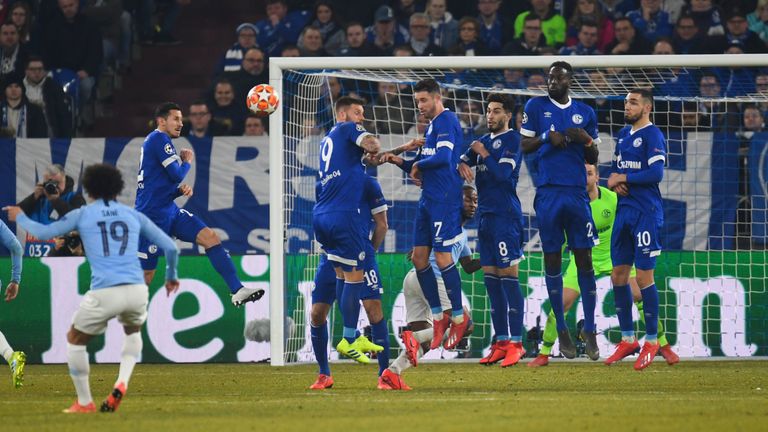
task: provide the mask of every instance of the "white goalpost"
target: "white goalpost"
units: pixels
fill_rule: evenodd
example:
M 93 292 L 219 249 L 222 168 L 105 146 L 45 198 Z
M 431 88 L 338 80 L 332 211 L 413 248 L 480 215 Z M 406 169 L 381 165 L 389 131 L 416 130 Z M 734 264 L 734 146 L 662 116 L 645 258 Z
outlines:
M 269 124 L 270 286 L 271 365 L 313 362 L 308 329 L 312 281 L 319 251 L 313 240 L 311 221 L 320 140 L 333 123 L 332 105 L 339 95 L 354 94 L 366 99 L 366 127 L 381 138 L 383 149 L 391 149 L 424 132 L 412 100 L 412 86 L 422 78 L 435 78 L 443 88 L 448 105 L 458 113 L 465 131 L 465 145 L 483 133 L 484 98 L 493 91 L 514 95 L 518 111 L 529 97 L 547 94 L 540 86 L 544 71 L 554 60 L 568 61 L 575 69 L 571 96 L 591 103 L 598 114 L 601 135 L 600 160 L 601 181 L 605 179 L 613 155 L 615 133 L 624 125 L 622 99 L 634 87 L 652 87 L 656 96 L 654 120 L 668 136 L 670 160 L 661 187 L 667 225 L 661 237 L 665 250 L 658 261 L 657 280 L 660 291 L 660 314 L 675 349 L 685 357 L 768 355 L 767 230 L 765 183 L 768 134 L 747 130 L 742 123 L 742 111 L 753 106 L 768 112 L 768 88 L 755 87 L 754 81 L 768 65 L 767 55 L 721 55 L 627 56 L 270 58 L 270 84 L 280 94 L 282 106 L 271 115 Z M 412 246 L 411 221 L 419 191 L 396 167 L 383 166 L 374 171 L 390 204 L 390 227 L 379 262 L 385 293 L 383 298 L 393 352 L 399 350 L 397 330 L 403 326 L 402 279 L 409 267 L 403 255 Z M 521 266 L 521 280 L 526 298 L 525 327 L 531 338 L 526 344 L 535 344 L 535 328 L 543 325 L 548 310 L 537 227 L 532 206 L 534 190 L 526 167 L 522 166 L 518 191 L 524 211 L 527 260 Z M 461 351 L 432 353 L 437 358 L 478 358 L 494 337 L 481 274 L 462 275 L 465 302 L 471 306 L 475 330 Z M 609 280 L 598 279 L 597 324 L 602 353 L 619 338 Z M 699 86 L 712 74 L 721 90 L 716 94 L 701 96 Z M 466 227 L 473 246 L 476 240 L 476 222 Z M 581 308 L 573 308 L 572 326 L 580 318 Z M 331 321 L 331 347 L 339 340 Z

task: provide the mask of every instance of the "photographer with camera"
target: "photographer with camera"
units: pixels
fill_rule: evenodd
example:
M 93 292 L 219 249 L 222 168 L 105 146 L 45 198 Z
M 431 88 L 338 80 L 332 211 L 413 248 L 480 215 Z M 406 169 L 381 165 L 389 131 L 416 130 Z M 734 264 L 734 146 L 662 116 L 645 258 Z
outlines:
M 66 175 L 63 166 L 54 164 L 45 169 L 42 182 L 36 185 L 34 191 L 17 205 L 34 221 L 47 225 L 71 211 L 85 205 L 85 199 L 79 191 L 74 191 L 74 181 L 72 177 Z M 25 255 L 34 257 L 47 256 L 55 247 L 55 241 L 42 241 L 27 234 L 25 249 Z

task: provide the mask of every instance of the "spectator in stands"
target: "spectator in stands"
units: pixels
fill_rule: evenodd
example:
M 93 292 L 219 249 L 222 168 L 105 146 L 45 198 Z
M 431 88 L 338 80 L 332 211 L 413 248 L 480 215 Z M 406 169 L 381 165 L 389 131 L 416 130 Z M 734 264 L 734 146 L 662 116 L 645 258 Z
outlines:
M 531 14 L 537 15 L 541 20 L 541 25 L 543 34 L 546 39 L 546 44 L 551 47 L 558 48 L 565 43 L 566 27 L 566 22 L 564 18 L 553 10 L 551 6 L 553 0 L 531 0 L 531 10 L 521 13 L 516 17 L 514 26 L 515 30 L 515 36 L 519 38 L 523 31 L 525 17 Z
M 328 56 L 323 47 L 323 43 L 322 34 L 319 28 L 318 28 L 311 25 L 304 28 L 298 41 L 297 45 L 300 51 L 302 57 L 323 57 Z
M 423 114 L 418 113 L 416 116 L 415 123 L 410 127 L 406 133 L 406 137 L 424 137 L 428 127 L 429 121 L 425 118 Z
M 676 53 L 681 54 L 692 54 L 704 52 L 703 42 L 705 38 L 699 33 L 699 29 L 696 24 L 692 16 L 688 15 L 682 15 L 677 21 L 673 37 L 673 45 Z
M 191 0 L 140 0 L 136 15 L 137 19 L 136 25 L 138 29 L 141 43 L 145 45 L 177 45 L 182 42 L 174 37 L 173 33 L 182 7 L 190 4 Z M 163 11 L 162 19 L 156 26 L 153 22 L 153 15 L 156 9 L 161 3 L 163 7 Z M 155 29 L 159 27 L 159 31 Z
M 465 140 L 475 139 L 483 135 L 488 132 L 487 123 L 484 114 L 483 105 L 479 101 L 473 100 L 464 100 L 458 104 L 457 114 L 464 134 Z
M 768 72 L 764 71 L 758 71 L 755 75 L 755 93 L 763 96 L 768 98 Z M 768 116 L 768 102 L 764 101 L 757 102 L 757 104 L 764 116 Z
M 502 89 L 522 89 L 526 88 L 525 79 L 525 74 L 523 70 L 517 69 L 511 69 L 507 68 L 509 69 L 504 69 L 501 77 L 502 79 L 494 85 L 495 88 Z
M 619 55 L 630 54 L 628 55 L 649 54 L 652 48 L 649 43 L 643 38 L 637 36 L 636 31 L 630 19 L 626 18 L 621 18 L 616 20 L 614 24 L 615 34 L 615 39 L 612 43 L 608 45 L 606 54 Z
M 246 106 L 243 100 L 235 101 L 235 95 L 233 86 L 228 80 L 221 78 L 215 84 L 213 98 L 213 103 L 209 104 L 214 121 L 219 122 L 228 129 L 227 135 L 242 135 L 244 122 L 246 114 Z
M 514 35 L 514 28 L 512 20 L 505 20 L 503 16 L 498 12 L 501 4 L 501 0 L 477 0 L 477 8 L 479 13 L 477 17 L 480 22 L 480 29 L 479 38 L 486 46 L 489 54 L 494 55 L 500 54 L 502 49 L 506 43 L 513 39 Z
M 643 38 L 652 45 L 659 37 L 670 37 L 673 30 L 668 13 L 662 9 L 662 0 L 642 0 L 640 8 L 629 12 L 627 16 L 632 22 L 639 37 Z
M 300 51 L 298 47 L 294 45 L 287 45 L 283 47 L 283 48 L 280 55 L 282 57 L 300 57 L 301 55 Z
M 459 36 L 458 23 L 453 17 L 446 7 L 446 0 L 428 0 L 426 8 L 427 15 L 429 16 L 432 29 L 431 37 L 434 44 L 443 48 L 447 49 L 457 43 Z
M 17 1 L 11 5 L 6 20 L 15 24 L 19 32 L 19 37 L 20 43 L 27 44 L 30 40 L 30 36 L 33 16 L 29 4 L 25 1 Z
M 47 124 L 48 136 L 55 138 L 72 138 L 72 120 L 71 109 L 67 104 L 62 87 L 56 82 L 48 77 L 42 57 L 31 55 L 27 64 L 23 81 L 26 96 L 30 103 L 41 107 Z
M 245 121 L 244 132 L 243 136 L 268 136 L 265 126 L 265 118 L 259 117 L 253 113 L 248 113 Z
M 637 9 L 637 0 L 600 0 L 600 5 L 604 15 L 614 20 L 624 17 L 632 10 Z
M 480 23 L 476 18 L 467 16 L 459 20 L 459 42 L 448 50 L 449 55 L 464 56 L 481 56 L 489 54 L 484 42 L 479 39 L 480 29 Z
M 230 82 L 234 90 L 234 96 L 236 101 L 245 101 L 245 100 L 250 89 L 259 84 L 268 83 L 268 71 L 265 66 L 265 57 L 262 51 L 258 48 L 253 47 L 247 50 L 244 56 L 241 67 L 239 71 L 223 73 L 220 77 Z
M 0 104 L 0 109 L 2 113 L 2 122 L 1 126 L 8 129 L 16 138 L 48 138 L 48 128 L 43 110 L 37 105 L 31 104 L 25 95 L 25 91 L 22 76 L 14 75 L 6 76 L 2 84 L 3 92 L 3 100 Z
M 279 55 L 284 45 L 291 44 L 297 44 L 300 33 L 309 21 L 310 17 L 309 12 L 305 10 L 300 10 L 289 12 L 286 0 L 266 0 L 266 12 L 267 18 L 260 20 L 255 24 L 258 30 L 257 35 L 258 46 L 266 53 L 267 57 Z
M 184 123 L 180 136 L 200 138 L 228 135 L 228 128 L 219 122 L 212 119 L 211 112 L 207 104 L 204 100 L 196 100 L 189 105 L 188 121 Z
M 403 95 L 397 83 L 382 81 L 378 83 L 376 97 L 372 103 L 366 107 L 366 117 L 368 119 L 368 129 L 375 131 L 376 134 L 402 134 L 411 126 L 409 121 L 414 110 L 412 99 L 409 95 Z
M 692 16 L 698 28 L 699 34 L 703 36 L 713 36 L 725 34 L 721 19 L 723 15 L 719 8 L 713 4 L 712 0 L 691 0 L 689 4 L 683 10 L 682 15 L 688 15 Z
M 328 0 L 318 0 L 315 4 L 311 25 L 319 29 L 322 37 L 323 47 L 325 51 L 329 55 L 334 56 L 338 55 L 345 41 L 345 35 L 344 30 L 339 22 L 334 10 L 332 2 Z
M 757 54 L 766 52 L 766 43 L 754 32 L 749 29 L 746 15 L 742 10 L 734 8 L 727 17 L 726 22 L 726 34 L 710 37 L 705 46 L 710 47 L 712 53 L 722 53 L 726 51 L 729 45 L 741 44 L 744 53 Z
M 553 53 L 553 49 L 546 45 L 546 41 L 541 28 L 541 20 L 536 14 L 528 14 L 524 19 L 524 25 L 522 35 L 511 42 L 505 45 L 502 51 L 503 55 L 527 56 Z
M 598 36 L 598 26 L 595 22 L 584 19 L 582 19 L 579 29 L 578 39 L 578 43 L 567 47 L 563 47 L 560 51 L 560 55 L 598 55 L 602 53 L 597 46 Z
M 669 21 L 671 24 L 676 23 L 678 19 L 682 14 L 682 12 L 688 0 L 662 0 L 662 9 L 667 13 L 669 17 Z
M 754 73 L 751 68 L 733 66 L 726 68 L 717 68 L 713 71 L 718 75 L 720 82 L 726 84 L 723 93 L 727 96 L 741 96 L 755 92 L 754 81 L 755 83 Z M 723 54 L 745 54 L 744 47 L 738 40 L 733 40 L 727 47 Z
M 410 22 L 410 17 L 415 13 L 424 13 L 426 0 L 397 0 L 399 1 L 394 1 L 392 6 L 394 11 L 397 24 L 407 28 Z
M 664 82 L 660 84 L 656 87 L 657 93 L 661 95 L 688 97 L 696 96 L 698 87 L 695 81 L 691 75 L 686 69 L 672 68 L 669 74 L 665 71 L 661 71 L 662 76 L 666 78 Z M 672 55 L 676 54 L 672 40 L 665 37 L 658 39 L 654 45 L 652 54 L 657 55 Z M 659 116 L 660 110 L 654 109 L 655 115 Z
M 728 108 L 727 103 L 715 99 L 723 97 L 722 85 L 716 72 L 706 71 L 701 74 L 699 82 L 699 95 L 704 99 L 697 105 L 698 115 L 698 123 L 700 126 L 711 127 L 712 131 L 733 131 L 737 130 L 740 122 L 738 116 L 728 112 Z
M 49 224 L 73 210 L 85 205 L 85 200 L 80 191 L 74 191 L 74 179 L 67 174 L 62 166 L 58 164 L 53 164 L 45 169 L 42 181 L 35 186 L 35 190 L 18 204 L 29 218 L 41 224 Z M 47 183 L 51 185 L 46 187 Z
M 250 48 L 257 47 L 256 41 L 257 33 L 257 29 L 255 25 L 250 23 L 241 23 L 236 29 L 237 40 L 225 53 L 216 68 L 215 75 L 225 72 L 235 72 L 240 70 L 243 58 L 246 51 Z
M 754 32 L 766 43 L 768 43 L 768 0 L 759 0 L 755 10 L 747 16 L 749 29 Z
M 765 127 L 764 116 L 756 104 L 747 104 L 742 109 L 742 113 L 743 121 L 742 126 L 738 134 L 744 138 L 750 139 L 755 133 L 762 132 Z
M 0 80 L 12 74 L 21 74 L 29 56 L 26 46 L 20 43 L 18 30 L 15 24 L 7 22 L 0 25 Z
M 571 46 L 578 43 L 578 36 L 580 25 L 582 20 L 588 20 L 598 24 L 598 37 L 597 46 L 599 50 L 604 52 L 606 46 L 614 39 L 614 34 L 613 21 L 604 14 L 602 7 L 598 4 L 598 0 L 579 0 L 568 23 L 566 38 L 566 45 Z
M 346 28 L 346 46 L 341 51 L 341 56 L 371 56 L 382 55 L 384 54 L 366 40 L 364 27 L 359 22 L 350 22 Z
M 527 88 L 530 90 L 546 90 L 546 79 L 543 73 L 539 72 L 533 72 L 528 75 L 526 82 Z
M 413 49 L 410 45 L 399 45 L 401 46 L 396 46 L 393 50 L 393 51 L 392 55 L 396 57 L 407 56 L 414 56 L 416 55 Z
M 445 50 L 431 42 L 430 33 L 431 29 L 430 25 L 429 18 L 425 13 L 418 12 L 411 15 L 409 23 L 410 35 L 410 46 L 416 55 L 421 56 L 438 56 L 445 55 Z
M 109 66 L 114 66 L 116 70 L 130 64 L 130 45 L 132 40 L 131 27 L 131 15 L 124 10 L 122 0 L 86 0 L 83 4 L 82 13 L 99 27 L 102 37 L 104 63 Z
M 97 77 L 103 62 L 102 39 L 99 29 L 90 19 L 79 12 L 79 6 L 77 0 L 58 0 L 58 4 L 61 14 L 55 16 L 50 24 L 42 29 L 42 44 L 44 63 L 51 69 L 63 68 L 75 71 L 79 79 L 79 97 L 81 107 L 90 102 Z M 87 124 L 93 119 L 85 119 Z
M 386 55 L 391 55 L 394 46 L 408 43 L 409 37 L 408 30 L 396 23 L 393 9 L 389 6 L 383 5 L 377 9 L 374 18 L 374 24 L 370 26 L 366 29 L 366 38 L 368 43 L 376 47 L 378 50 Z

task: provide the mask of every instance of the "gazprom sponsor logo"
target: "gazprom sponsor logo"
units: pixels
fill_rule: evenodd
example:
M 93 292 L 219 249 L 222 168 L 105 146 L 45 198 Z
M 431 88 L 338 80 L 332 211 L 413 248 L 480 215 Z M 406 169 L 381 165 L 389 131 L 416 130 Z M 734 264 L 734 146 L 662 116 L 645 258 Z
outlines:
M 623 169 L 642 169 L 642 163 L 638 161 L 626 161 L 620 160 L 617 162 L 618 168 Z

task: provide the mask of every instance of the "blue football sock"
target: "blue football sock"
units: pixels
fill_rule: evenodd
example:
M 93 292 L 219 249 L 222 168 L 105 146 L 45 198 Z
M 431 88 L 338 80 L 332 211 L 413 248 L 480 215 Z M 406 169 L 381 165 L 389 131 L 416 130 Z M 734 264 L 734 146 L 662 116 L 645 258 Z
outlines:
M 237 272 L 229 254 L 220 243 L 219 244 L 210 248 L 206 249 L 206 253 L 213 267 L 222 277 L 228 286 L 231 293 L 233 294 L 237 292 L 243 285 L 237 276 Z
M 442 308 L 439 297 L 437 281 L 432 268 L 429 264 L 426 268 L 417 271 L 417 278 L 426 299 L 427 299 L 433 315 L 437 315 L 442 314 Z
M 311 340 L 314 354 L 319 367 L 319 374 L 331 375 L 328 358 L 327 348 L 329 339 L 327 321 L 317 327 L 310 325 L 311 336 Z
M 339 305 L 340 310 L 341 308 L 341 304 L 343 291 L 345 282 L 343 278 L 339 279 L 338 277 L 336 280 L 335 294 L 336 292 L 336 300 Z
M 509 340 L 509 326 L 507 312 L 508 309 L 506 296 L 501 287 L 501 280 L 495 275 L 485 274 L 484 279 L 485 285 L 487 290 L 491 309 L 491 316 L 495 334 L 496 340 L 500 341 Z
M 646 342 L 655 343 L 657 342 L 658 328 L 659 304 L 659 300 L 657 288 L 655 284 L 653 284 L 641 290 L 646 328 Z
M 359 299 L 360 295 L 360 291 L 364 286 L 364 281 L 357 282 L 345 282 L 340 304 L 340 308 L 342 312 L 343 324 L 343 337 L 350 343 L 354 342 L 360 311 L 360 304 Z
M 518 278 L 514 277 L 502 277 L 500 281 L 503 290 L 506 294 L 508 301 L 508 310 L 510 337 L 511 342 L 522 342 L 522 332 L 524 313 L 524 301 Z
M 591 269 L 587 272 L 577 271 L 578 284 L 581 292 L 582 304 L 584 315 L 584 330 L 589 333 L 594 333 L 596 330 L 595 322 L 596 294 L 596 284 L 594 270 Z
M 462 302 L 461 277 L 454 263 L 447 267 L 448 268 L 441 269 L 441 273 L 451 305 L 453 317 L 463 317 L 464 312 Z
M 559 269 L 546 269 L 546 277 L 545 279 L 551 308 L 556 318 L 556 326 L 558 333 L 568 328 L 564 317 L 563 296 L 563 283 L 562 274 Z
M 634 337 L 634 329 L 632 315 L 632 295 L 630 286 L 628 285 L 616 285 L 613 287 L 616 312 L 619 320 L 622 337 Z
M 383 351 L 377 353 L 377 358 L 379 366 L 379 377 L 389 365 L 389 336 L 387 323 L 387 319 L 381 319 L 378 323 L 372 324 L 372 333 L 373 343 L 374 343 L 383 347 Z

